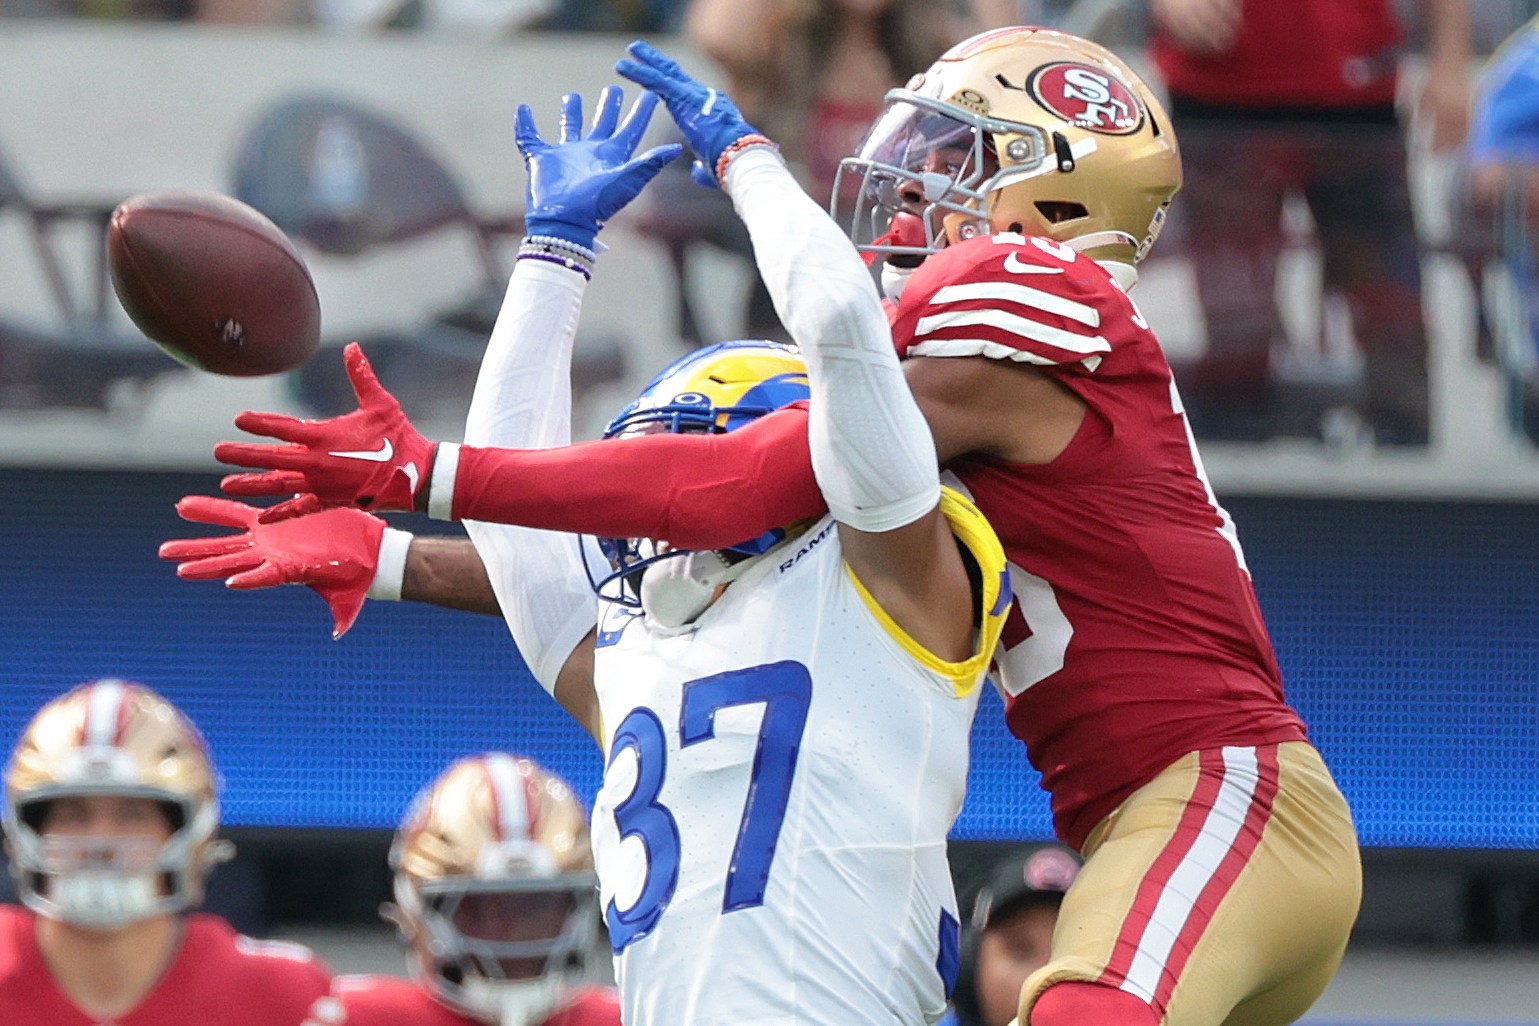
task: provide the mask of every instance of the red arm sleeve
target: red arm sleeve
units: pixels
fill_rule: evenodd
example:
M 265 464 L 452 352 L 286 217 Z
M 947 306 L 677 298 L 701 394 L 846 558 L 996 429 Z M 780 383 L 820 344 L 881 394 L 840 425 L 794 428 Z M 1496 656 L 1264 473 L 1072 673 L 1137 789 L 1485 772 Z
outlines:
M 452 508 L 452 517 L 608 537 L 665 540 L 676 547 L 705 550 L 726 547 L 827 510 L 812 471 L 805 404 L 794 404 L 727 434 L 662 434 L 588 442 L 542 450 L 461 447 Z

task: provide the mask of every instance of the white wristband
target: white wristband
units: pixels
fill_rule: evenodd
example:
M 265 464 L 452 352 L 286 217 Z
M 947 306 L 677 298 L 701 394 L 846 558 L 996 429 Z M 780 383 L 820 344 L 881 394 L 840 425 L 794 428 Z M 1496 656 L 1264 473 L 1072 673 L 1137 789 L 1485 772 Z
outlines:
M 445 521 L 452 520 L 453 497 L 456 480 L 460 444 L 444 442 L 438 445 L 428 489 L 427 515 L 432 518 Z
M 367 598 L 391 601 L 400 601 L 408 552 L 414 535 L 408 532 L 386 527 L 381 539 L 374 578 L 367 592 Z

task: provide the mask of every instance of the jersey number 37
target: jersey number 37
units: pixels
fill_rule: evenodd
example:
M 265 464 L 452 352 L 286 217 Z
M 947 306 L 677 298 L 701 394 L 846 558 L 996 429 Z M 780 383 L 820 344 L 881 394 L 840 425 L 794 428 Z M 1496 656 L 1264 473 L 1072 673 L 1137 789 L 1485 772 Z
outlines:
M 787 805 L 812 691 L 811 673 L 801 663 L 782 661 L 701 678 L 684 684 L 678 727 L 680 749 L 711 741 L 715 736 L 714 715 L 723 708 L 761 703 L 765 706 L 737 839 L 726 874 L 723 913 L 762 905 Z M 679 829 L 671 811 L 658 800 L 667 772 L 668 748 L 664 725 L 653 708 L 632 709 L 616 730 L 610 750 L 610 766 L 622 751 L 633 750 L 637 766 L 634 788 L 614 809 L 613 817 L 622 839 L 637 837 L 645 850 L 647 871 L 637 900 L 623 912 L 612 899 L 604 911 L 613 951 L 617 956 L 630 944 L 650 933 L 662 916 L 677 886 L 681 853 Z

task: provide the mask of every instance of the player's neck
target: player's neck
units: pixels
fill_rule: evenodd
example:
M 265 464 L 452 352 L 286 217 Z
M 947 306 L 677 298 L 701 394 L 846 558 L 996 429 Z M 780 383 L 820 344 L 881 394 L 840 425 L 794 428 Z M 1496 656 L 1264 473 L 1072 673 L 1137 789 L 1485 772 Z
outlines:
M 45 918 L 37 919 L 36 937 L 41 953 L 55 981 L 74 1005 L 93 1018 L 120 1016 L 138 1005 L 161 977 L 180 943 L 181 923 L 177 916 L 158 916 L 112 932 L 89 930 Z

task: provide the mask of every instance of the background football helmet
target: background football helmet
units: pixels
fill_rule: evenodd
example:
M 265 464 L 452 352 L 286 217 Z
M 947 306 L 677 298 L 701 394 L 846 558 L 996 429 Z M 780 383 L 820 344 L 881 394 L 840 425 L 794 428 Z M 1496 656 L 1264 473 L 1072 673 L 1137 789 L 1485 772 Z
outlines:
M 42 916 L 96 929 L 114 929 L 153 916 L 177 911 L 199 903 L 209 868 L 233 854 L 233 846 L 213 837 L 218 824 L 217 777 L 200 732 L 176 707 L 145 686 L 106 678 L 79 686 L 45 705 L 27 726 L 6 767 L 3 827 L 21 902 Z M 151 798 L 162 805 L 173 832 L 163 846 L 147 848 L 141 838 L 50 836 L 40 832 L 49 802 L 65 796 L 108 795 Z
M 974 235 L 1006 231 L 1053 238 L 1098 259 L 1133 265 L 1145 255 L 1161 231 L 1169 204 L 1181 183 L 1180 154 L 1170 123 L 1153 92 L 1124 62 L 1096 43 L 1053 30 L 1019 27 L 982 33 L 957 45 L 905 88 L 888 92 L 886 110 L 869 132 L 857 156 L 842 161 L 833 212 L 865 252 L 916 257 Z M 840 210 L 839 196 L 858 196 L 851 210 Z
M 584 978 L 596 917 L 596 887 L 586 814 L 568 785 L 533 762 L 500 752 L 457 760 L 417 796 L 391 846 L 395 904 L 384 909 L 408 945 L 411 973 L 444 1002 L 481 1020 L 510 1025 L 541 1021 L 555 1005 L 566 987 Z
M 741 340 L 719 343 L 696 350 L 675 361 L 648 383 L 637 399 L 626 406 L 604 431 L 605 439 L 660 432 L 681 433 L 728 433 L 770 412 L 811 396 L 805 362 L 796 347 L 765 340 Z M 650 539 L 598 539 L 616 571 L 593 585 L 604 599 L 639 608 L 639 573 L 660 560 L 686 555 L 686 550 L 657 551 Z M 760 555 L 788 536 L 788 529 L 776 529 L 723 550 L 732 559 Z

